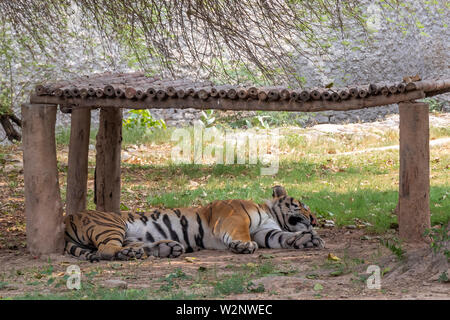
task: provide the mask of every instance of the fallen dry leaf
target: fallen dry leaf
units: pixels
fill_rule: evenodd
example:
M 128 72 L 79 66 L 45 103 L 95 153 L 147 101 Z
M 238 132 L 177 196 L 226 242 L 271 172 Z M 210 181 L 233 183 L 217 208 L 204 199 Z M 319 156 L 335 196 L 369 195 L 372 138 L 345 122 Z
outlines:
M 329 253 L 328 256 L 328 260 L 335 261 L 340 261 L 341 259 L 335 255 L 331 253 Z
M 186 262 L 193 263 L 197 260 L 198 260 L 197 258 L 193 257 L 185 257 L 184 259 Z

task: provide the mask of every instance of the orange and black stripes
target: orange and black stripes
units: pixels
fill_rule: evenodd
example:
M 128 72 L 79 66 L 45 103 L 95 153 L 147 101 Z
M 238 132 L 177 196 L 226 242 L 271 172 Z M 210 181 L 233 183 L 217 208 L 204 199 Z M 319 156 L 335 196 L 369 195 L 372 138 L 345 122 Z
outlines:
M 66 251 L 75 256 L 92 261 L 100 259 L 108 259 L 131 256 L 134 250 L 155 254 L 159 254 L 161 249 L 153 249 L 165 243 L 168 256 L 172 255 L 175 249 L 179 252 L 191 252 L 202 249 L 228 249 L 238 253 L 253 253 L 258 246 L 270 248 L 284 248 L 296 246 L 298 242 L 290 241 L 294 233 L 300 231 L 310 232 L 315 219 L 307 206 L 284 193 L 282 187 L 278 187 L 272 200 L 260 205 L 248 200 L 224 200 L 215 201 L 203 207 L 193 208 L 165 209 L 156 209 L 147 213 L 136 213 L 124 212 L 120 214 L 90 210 L 66 217 L 65 222 Z

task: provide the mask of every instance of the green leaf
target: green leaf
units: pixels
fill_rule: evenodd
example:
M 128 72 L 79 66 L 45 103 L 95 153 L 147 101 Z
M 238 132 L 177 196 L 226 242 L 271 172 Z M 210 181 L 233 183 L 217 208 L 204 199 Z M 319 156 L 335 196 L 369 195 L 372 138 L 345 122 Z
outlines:
M 314 286 L 314 291 L 320 291 L 324 289 L 324 288 L 320 283 L 316 283 Z
M 387 273 L 391 271 L 391 268 L 387 267 L 383 269 L 381 273 L 382 278 L 386 273 Z
M 330 276 L 336 277 L 339 276 L 343 274 L 343 270 L 337 270 L 332 272 L 331 271 Z

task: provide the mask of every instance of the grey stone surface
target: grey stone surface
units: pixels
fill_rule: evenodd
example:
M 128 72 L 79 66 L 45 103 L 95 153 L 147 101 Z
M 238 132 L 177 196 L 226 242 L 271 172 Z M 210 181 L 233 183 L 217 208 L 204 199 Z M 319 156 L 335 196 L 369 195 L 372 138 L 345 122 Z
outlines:
M 341 86 L 360 83 L 392 81 L 401 81 L 403 77 L 418 74 L 423 78 L 444 77 L 449 77 L 450 73 L 450 20 L 449 15 L 438 11 L 442 5 L 426 4 L 422 1 L 406 1 L 411 8 L 399 7 L 394 10 L 389 10 L 383 7 L 379 1 L 373 1 L 363 0 L 359 5 L 369 18 L 376 22 L 369 28 L 373 31 L 366 35 L 361 26 L 353 25 L 347 26 L 348 31 L 343 35 L 339 32 L 334 32 L 335 40 L 331 42 L 331 47 L 328 55 L 313 55 L 307 58 L 303 57 L 298 59 L 297 63 L 299 75 L 305 78 L 307 87 L 321 86 L 333 82 L 335 86 Z
M 172 126 L 179 127 L 185 125 L 193 124 L 193 121 L 200 119 L 201 115 L 201 111 L 194 109 L 151 109 L 150 111 L 152 115 L 156 119 L 164 119 L 164 120 L 168 126 Z M 57 116 L 57 127 L 59 130 L 71 127 L 70 126 L 70 114 L 64 114 L 58 111 Z M 91 119 L 91 128 L 98 128 L 99 120 L 99 109 L 95 110 L 92 110 Z M 124 110 L 124 118 L 128 117 L 128 110 Z
M 373 31 L 366 35 L 360 25 L 346 26 L 352 32 L 346 32 L 344 36 L 338 32 L 334 32 L 335 40 L 331 42 L 331 47 L 328 55 L 320 55 L 312 53 L 309 58 L 299 57 L 296 62 L 298 75 L 304 78 L 306 87 L 323 86 L 333 82 L 335 87 L 374 82 L 401 81 L 403 77 L 418 74 L 424 79 L 435 78 L 450 78 L 450 17 L 438 9 L 443 6 L 431 3 L 427 4 L 423 1 L 406 1 L 410 7 L 400 7 L 395 10 L 389 10 L 383 7 L 379 1 L 371 1 L 365 0 L 360 2 L 361 8 L 373 22 L 369 28 Z M 324 116 L 329 117 L 329 123 L 343 123 L 370 122 L 380 120 L 390 114 L 398 113 L 398 105 L 391 105 L 381 107 L 339 112 L 325 112 L 314 115 L 307 121 L 301 121 L 305 125 L 311 125 L 324 123 Z M 450 94 L 440 95 L 435 98 L 445 103 L 442 111 L 449 112 Z
M 406 1 L 407 6 L 400 6 L 392 10 L 385 8 L 379 0 L 374 1 L 362 0 L 359 5 L 362 11 L 368 15 L 370 33 L 365 33 L 362 27 L 357 25 L 347 25 L 347 32 L 342 33 L 338 31 L 331 35 L 335 37 L 331 44 L 328 56 L 313 52 L 307 57 L 298 58 L 296 62 L 298 75 L 306 80 L 305 87 L 323 86 L 332 82 L 337 86 L 374 82 L 395 81 L 401 81 L 403 76 L 419 74 L 423 78 L 450 77 L 450 18 L 438 9 L 443 7 L 442 0 L 439 0 L 437 5 L 432 2 L 418 1 Z M 330 111 L 313 114 L 309 114 L 309 119 L 300 119 L 299 124 L 305 126 L 326 123 L 340 124 L 345 123 L 370 122 L 384 119 L 389 114 L 398 113 L 398 105 L 390 105 L 381 107 L 339 112 Z M 155 118 L 163 118 L 169 126 L 181 126 L 185 124 L 192 124 L 193 120 L 200 118 L 200 111 L 190 109 L 180 110 L 169 109 L 151 111 Z M 450 94 L 437 96 L 440 101 L 450 101 Z M 446 112 L 450 111 L 448 102 L 442 110 Z M 98 117 L 94 115 L 94 126 L 98 121 Z
M 388 106 L 377 107 L 346 111 L 330 111 L 322 112 L 315 114 L 311 115 L 310 119 L 305 123 L 306 126 L 324 123 L 340 124 L 347 123 L 370 122 L 376 121 L 384 119 L 388 115 L 398 113 L 398 105 L 390 105 Z M 329 122 L 324 122 L 324 116 L 329 118 Z
M 332 82 L 337 86 L 374 82 L 401 81 L 403 76 L 419 74 L 423 78 L 450 78 L 450 19 L 447 11 L 439 12 L 445 0 L 431 1 L 405 1 L 406 6 L 400 6 L 393 10 L 385 9 L 379 0 L 374 1 L 364 0 L 358 3 L 362 11 L 366 13 L 371 22 L 370 27 L 371 31 L 367 35 L 359 25 L 346 25 L 347 32 L 342 33 L 337 31 L 332 34 L 336 40 L 330 42 L 329 54 L 325 55 L 312 51 L 308 57 L 300 57 L 296 59 L 297 75 L 305 79 L 307 87 L 322 86 Z M 380 120 L 391 113 L 398 113 L 398 106 L 392 105 L 381 107 L 341 112 L 331 112 L 311 114 L 309 119 L 300 119 L 299 124 L 306 126 L 328 122 L 333 124 L 363 122 Z M 193 121 L 200 118 L 200 111 L 189 109 L 180 110 L 170 109 L 156 109 L 151 111 L 155 118 L 164 119 L 169 126 L 180 126 L 193 123 Z M 58 113 L 57 126 L 66 129 L 70 124 L 70 116 Z M 442 111 L 450 113 L 450 94 L 437 96 L 440 101 L 446 101 Z M 92 112 L 92 127 L 98 127 L 98 109 Z M 5 143 L 4 131 L 0 129 L 0 143 Z

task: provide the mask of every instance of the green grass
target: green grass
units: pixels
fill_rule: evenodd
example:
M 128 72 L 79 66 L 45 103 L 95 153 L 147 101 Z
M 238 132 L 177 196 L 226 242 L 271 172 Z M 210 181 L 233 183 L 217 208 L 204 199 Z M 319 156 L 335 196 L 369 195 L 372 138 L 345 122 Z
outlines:
M 431 127 L 430 130 L 430 134 L 431 138 L 449 137 L 450 135 L 450 127 Z
M 238 266 L 230 265 L 230 267 L 233 271 L 231 274 L 223 275 L 217 278 L 216 281 L 212 281 L 213 290 L 212 295 L 215 296 L 225 296 L 233 294 L 265 292 L 265 289 L 263 285 L 256 286 L 253 281 L 260 278 L 270 276 L 289 276 L 297 274 L 298 270 L 290 268 L 280 267 L 279 265 L 275 265 L 271 258 L 267 258 L 261 257 L 259 263 L 249 263 Z
M 291 195 L 305 202 L 321 217 L 334 220 L 338 226 L 353 224 L 355 218 L 371 223 L 375 232 L 385 232 L 397 218 L 392 213 L 396 206 L 398 197 L 397 176 L 398 164 L 391 169 L 384 169 L 376 162 L 359 167 L 347 167 L 344 172 L 331 172 L 323 168 L 321 164 L 316 162 L 289 162 L 282 165 L 276 177 L 259 176 L 259 167 L 246 165 L 238 166 L 202 166 L 198 165 L 194 166 L 152 166 L 136 169 L 137 172 L 147 172 L 146 179 L 150 180 L 154 179 L 158 180 L 171 176 L 171 185 L 167 189 L 163 186 L 153 190 L 144 190 L 147 194 L 146 200 L 148 206 L 183 207 L 200 203 L 204 204 L 217 199 L 231 199 L 235 198 L 252 199 L 259 202 L 271 197 L 270 187 L 276 183 L 284 185 Z M 433 224 L 444 224 L 449 218 L 450 204 L 447 185 L 432 185 L 430 190 L 431 218 Z M 207 182 L 200 188 L 189 190 L 184 187 L 191 181 L 205 176 L 209 176 Z
M 126 289 L 128 290 L 120 289 L 96 288 L 83 288 L 79 290 L 72 290 L 62 294 L 55 293 L 47 294 L 43 294 L 38 292 L 28 293 L 22 296 L 17 296 L 13 298 L 16 300 L 144 300 L 149 298 L 149 294 L 148 290 L 140 289 Z
M 348 274 L 352 272 L 365 262 L 364 260 L 356 257 L 350 256 L 346 249 L 343 256 L 342 256 L 339 261 L 334 261 L 329 259 L 320 267 L 329 271 L 327 277 L 338 277 L 342 275 Z M 309 273 L 306 277 L 310 279 L 317 279 L 321 277 L 317 274 L 313 273 Z
M 338 155 L 338 153 L 398 144 L 398 130 L 375 131 L 367 136 L 343 134 L 326 134 L 313 138 L 304 136 L 308 129 L 282 127 L 279 132 L 283 135 L 280 141 L 280 166 L 277 174 L 273 176 L 260 176 L 261 163 L 254 165 L 221 165 L 173 164 L 168 153 L 167 159 L 151 165 L 140 165 L 123 163 L 123 175 L 122 202 L 128 208 L 130 203 L 138 203 L 138 208 L 144 210 L 153 206 L 182 207 L 204 204 L 214 200 L 240 198 L 261 202 L 271 196 L 271 186 L 278 184 L 284 185 L 290 194 L 308 204 L 319 217 L 334 220 L 339 227 L 354 223 L 355 218 L 372 224 L 371 231 L 378 233 L 384 233 L 398 218 L 392 213 L 397 204 L 398 190 L 399 150 L 376 151 L 362 154 Z M 447 166 L 450 161 L 450 154 L 444 149 L 431 149 L 431 175 L 430 204 L 432 224 L 446 224 L 450 218 L 450 194 L 449 189 L 450 173 Z M 173 129 L 144 130 L 138 127 L 123 130 L 123 144 L 146 144 L 150 149 L 163 143 L 175 145 L 170 139 Z M 256 113 L 260 116 L 270 116 L 273 123 L 280 125 L 289 124 L 288 113 Z M 431 139 L 450 136 L 450 128 L 430 128 Z M 59 143 L 68 143 L 67 129 L 57 135 Z M 92 203 L 93 192 L 88 192 L 89 203 Z M 187 187 L 194 180 L 198 187 Z M 231 124 L 219 118 L 219 124 Z M 95 138 L 95 132 L 91 132 L 91 139 Z M 186 128 L 192 133 L 193 127 Z M 93 169 L 88 173 L 93 176 Z
M 151 130 L 146 128 L 136 127 L 129 128 L 123 127 L 122 138 L 123 136 L 123 143 L 124 145 L 148 143 L 150 141 L 156 144 L 167 143 L 165 142 L 170 142 L 170 138 L 173 131 L 173 128 L 163 129 L 155 129 Z
M 425 98 L 421 100 L 418 100 L 427 103 L 428 103 L 430 112 L 438 112 L 442 111 L 443 107 L 445 103 L 444 102 L 439 100 L 440 99 L 432 98 Z
M 252 263 L 240 265 L 230 265 L 230 272 L 218 274 L 214 268 L 198 268 L 196 276 L 188 275 L 180 268 L 176 268 L 166 275 L 155 280 L 159 285 L 155 284 L 146 289 L 110 289 L 99 286 L 94 278 L 97 272 L 92 272 L 93 276 L 88 276 L 88 281 L 83 281 L 81 290 L 71 290 L 65 289 L 64 285 L 56 285 L 57 281 L 48 285 L 54 288 L 60 288 L 61 292 L 44 293 L 36 291 L 13 297 L 16 300 L 142 300 L 146 299 L 179 300 L 210 298 L 223 298 L 232 294 L 253 293 L 264 292 L 264 286 L 255 286 L 252 281 L 262 277 L 276 275 L 291 275 L 297 273 L 297 270 L 282 268 L 274 264 L 271 258 L 261 258 L 260 263 Z M 49 275 L 54 270 L 50 266 L 35 270 L 35 274 Z M 0 283 L 6 285 L 6 281 Z M 29 283 L 30 287 L 35 284 Z
M 56 139 L 56 145 L 59 146 L 65 146 L 69 145 L 70 137 L 70 126 L 69 128 L 65 127 L 61 127 L 56 130 L 55 141 Z
M 401 242 L 397 239 L 396 238 L 392 239 L 380 240 L 380 243 L 387 248 L 394 254 L 395 254 L 400 261 L 404 259 L 404 255 L 406 252 L 402 247 Z
M 165 142 L 169 142 L 173 130 L 172 128 L 164 129 L 154 129 L 154 130 L 138 127 L 134 127 L 130 128 L 122 127 L 122 142 L 123 146 L 137 144 L 142 144 L 150 142 L 150 141 L 156 144 L 164 143 Z M 57 130 L 55 138 L 57 146 L 68 146 L 70 139 L 70 128 L 62 127 Z M 96 136 L 99 129 L 91 129 L 90 134 L 90 144 L 95 145 Z
M 58 146 L 68 146 L 70 141 L 70 131 L 71 133 L 70 127 L 58 127 L 56 131 L 55 138 L 57 147 Z M 97 129 L 91 129 L 90 134 L 90 144 L 94 144 L 95 145 L 96 136 L 98 131 Z
M 237 112 L 230 116 L 219 117 L 214 123 L 215 125 L 219 125 L 231 128 L 242 128 L 265 127 L 299 126 L 302 122 L 306 122 L 310 118 L 315 115 L 311 113 L 294 112 L 296 113 L 281 111 L 283 112 L 271 111 L 256 111 L 254 115 L 243 116 L 242 112 Z
M 217 295 L 226 295 L 243 293 L 246 291 L 247 277 L 244 275 L 236 273 L 234 273 L 230 277 L 217 282 L 214 286 L 214 294 Z
M 334 220 L 337 226 L 354 225 L 356 219 L 370 223 L 369 231 L 380 234 L 384 234 L 397 219 L 393 212 L 397 204 L 398 186 L 399 155 L 397 150 L 390 150 L 360 154 L 342 155 L 337 153 L 398 144 L 398 131 L 390 130 L 365 137 L 348 135 L 324 135 L 312 139 L 305 136 L 305 129 L 283 127 L 280 131 L 283 137 L 280 141 L 280 168 L 275 176 L 260 176 L 262 164 L 250 165 L 206 165 L 174 164 L 170 159 L 170 155 L 152 164 L 142 165 L 122 163 L 122 200 L 124 207 L 143 210 L 156 206 L 179 207 L 205 204 L 216 199 L 250 199 L 260 203 L 271 197 L 271 186 L 278 184 L 285 186 L 289 194 L 308 204 L 319 217 Z M 235 294 L 264 292 L 265 288 L 251 285 L 260 277 L 293 275 L 299 272 L 284 265 L 275 265 L 269 255 L 251 263 L 243 265 L 230 264 L 226 271 L 218 273 L 214 267 L 200 267 L 197 273 L 175 268 L 159 279 L 151 279 L 151 287 L 143 289 L 109 289 L 101 287 L 95 274 L 86 274 L 87 281 L 83 281 L 81 291 L 66 290 L 63 279 L 54 276 L 56 271 L 51 264 L 31 271 L 15 270 L 11 277 L 21 277 L 28 272 L 27 285 L 31 292 L 14 299 L 184 299 L 223 298 Z M 450 156 L 448 146 L 430 149 L 431 180 L 430 197 L 431 223 L 446 225 L 450 219 L 450 171 L 448 167 Z M 150 153 L 164 144 L 175 144 L 170 138 L 173 130 L 147 130 L 133 128 L 123 130 L 123 145 L 142 144 L 147 146 Z M 355 271 L 362 262 L 343 255 L 340 262 L 328 262 L 326 276 L 337 277 Z M 67 146 L 70 136 L 70 129 L 63 129 L 56 135 L 59 148 Z M 450 137 L 450 128 L 430 128 L 430 138 Z M 65 170 L 64 161 L 60 161 L 62 198 L 65 198 Z M 22 184 L 12 178 L 5 186 L 10 189 L 20 189 Z M 11 152 L 5 147 L 0 147 L 0 165 L 4 165 L 4 158 Z M 92 188 L 88 188 L 88 208 L 94 209 Z M 401 245 L 384 244 L 394 253 L 400 254 Z M 93 181 L 95 162 L 90 158 L 89 181 Z M 13 282 L 0 275 L 0 289 Z M 281 114 L 274 121 L 281 125 L 290 122 Z M 122 276 L 120 264 L 114 271 L 115 276 Z M 95 144 L 96 130 L 90 134 L 91 144 Z M 38 286 L 45 286 L 49 291 L 41 291 Z M 315 278 L 321 275 L 308 274 Z

